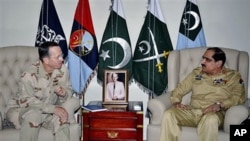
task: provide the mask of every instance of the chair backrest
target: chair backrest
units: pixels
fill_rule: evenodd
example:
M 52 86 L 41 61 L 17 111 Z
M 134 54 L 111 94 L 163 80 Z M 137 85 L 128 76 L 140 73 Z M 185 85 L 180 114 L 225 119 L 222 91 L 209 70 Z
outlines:
M 191 48 L 179 50 L 175 50 L 170 53 L 168 59 L 168 90 L 170 91 L 174 89 L 177 85 L 180 82 L 196 67 L 200 66 L 201 60 L 203 55 L 207 48 L 208 47 L 200 47 L 198 48 Z M 246 100 L 248 96 L 248 85 L 249 65 L 249 56 L 247 52 L 233 49 L 225 48 L 221 48 L 226 54 L 226 60 L 225 67 L 230 68 L 236 70 L 240 72 L 244 81 L 246 92 Z M 190 93 L 183 98 L 183 103 L 186 104 L 190 102 Z M 247 106 L 247 101 L 246 104 Z
M 11 96 L 11 95 L 16 94 L 16 93 L 18 89 L 18 84 L 20 80 L 21 76 L 25 69 L 36 62 L 37 59 L 38 61 L 38 48 L 30 46 L 9 46 L 5 47 L 1 47 L 0 50 L 0 92 L 3 96 L 6 102 L 7 104 L 7 102 Z

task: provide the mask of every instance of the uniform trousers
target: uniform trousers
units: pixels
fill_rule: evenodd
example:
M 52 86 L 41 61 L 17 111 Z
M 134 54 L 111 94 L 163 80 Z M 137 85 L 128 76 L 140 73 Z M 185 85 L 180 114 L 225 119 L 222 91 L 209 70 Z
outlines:
M 177 108 L 173 107 L 165 111 L 163 117 L 162 121 L 161 132 L 160 141 L 178 141 L 180 137 L 181 133 L 181 126 L 197 127 L 197 133 L 199 141 L 217 141 L 217 138 L 219 127 L 223 126 L 224 116 L 223 112 L 212 112 L 204 114 L 203 113 L 201 109 L 194 109 L 184 110 Z
M 54 141 L 70 141 L 70 137 L 69 124 L 67 123 L 62 124 L 59 120 L 59 117 L 56 116 L 52 114 L 44 114 L 37 108 L 28 108 L 23 113 L 20 120 L 21 124 L 20 135 L 20 141 L 38 141 L 38 137 L 40 128 L 43 127 L 52 130 L 52 134 L 54 135 Z

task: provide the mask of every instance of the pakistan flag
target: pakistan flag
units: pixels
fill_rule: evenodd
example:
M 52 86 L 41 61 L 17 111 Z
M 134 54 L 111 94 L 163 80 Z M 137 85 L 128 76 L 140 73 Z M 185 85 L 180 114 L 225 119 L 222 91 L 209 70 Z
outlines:
M 112 6 L 110 14 L 103 36 L 101 44 L 99 51 L 99 59 L 98 72 L 97 76 L 98 80 L 102 82 L 104 77 L 103 75 L 105 70 L 126 70 L 128 73 L 128 78 L 130 79 L 132 75 L 132 53 L 130 40 L 129 36 L 126 22 L 123 10 L 122 4 L 120 0 L 113 0 L 112 2 Z
M 168 31 L 167 26 L 164 21 L 163 15 L 162 15 L 160 7 L 158 0 L 149 0 L 149 8 L 143 25 L 138 39 L 136 45 L 134 52 L 133 63 L 133 76 L 136 83 L 148 93 L 154 96 L 158 96 L 165 92 L 167 88 L 168 81 L 167 68 L 167 63 L 168 55 L 173 49 L 172 45 Z

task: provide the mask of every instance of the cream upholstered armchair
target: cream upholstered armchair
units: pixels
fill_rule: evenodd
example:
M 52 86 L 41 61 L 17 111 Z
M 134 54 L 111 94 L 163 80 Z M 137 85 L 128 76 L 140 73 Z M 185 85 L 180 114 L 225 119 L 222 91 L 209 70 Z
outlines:
M 20 126 L 18 118 L 19 111 L 15 109 L 7 111 L 6 112 L 7 104 L 12 95 L 14 95 L 17 91 L 18 85 L 21 75 L 25 69 L 35 62 L 38 58 L 38 50 L 36 47 L 28 46 L 9 46 L 5 47 L 0 47 L 0 141 L 18 141 L 20 132 L 19 131 Z M 80 102 L 78 98 L 73 98 L 63 106 L 67 110 L 69 114 L 70 124 L 70 141 L 80 141 L 81 131 L 80 124 L 76 123 L 75 115 L 74 113 L 80 106 Z M 41 128 L 38 141 L 52 141 L 54 137 L 51 131 L 44 128 Z
M 249 56 L 247 52 L 232 49 L 222 48 L 226 54 L 227 58 L 225 65 L 226 67 L 237 70 L 241 73 L 244 83 L 246 91 L 246 103 L 243 105 L 234 106 L 229 109 L 226 114 L 223 129 L 220 129 L 218 137 L 218 141 L 229 141 L 229 133 L 230 125 L 234 124 L 235 125 L 241 124 L 244 120 L 248 117 L 249 113 L 247 101 L 248 89 L 248 84 L 249 62 Z M 196 67 L 200 65 L 202 55 L 207 50 L 206 46 L 201 48 L 194 48 L 179 50 L 175 50 L 171 52 L 168 58 L 168 91 L 170 91 L 174 89 L 180 81 L 182 81 L 187 75 L 189 73 Z M 167 93 L 157 97 L 148 101 L 148 108 L 150 112 L 150 119 L 149 123 L 147 127 L 147 141 L 159 141 L 161 124 L 163 113 L 167 108 L 171 107 L 171 103 L 169 99 L 170 94 L 167 91 Z M 197 133 L 196 132 L 196 128 L 192 127 L 184 127 L 183 125 L 180 140 L 183 141 L 198 141 Z M 182 103 L 188 104 L 190 100 L 191 92 L 183 98 Z

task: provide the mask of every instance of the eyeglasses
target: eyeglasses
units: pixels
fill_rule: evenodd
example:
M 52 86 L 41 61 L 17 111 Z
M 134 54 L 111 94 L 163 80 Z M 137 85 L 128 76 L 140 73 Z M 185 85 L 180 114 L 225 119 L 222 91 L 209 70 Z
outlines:
M 63 61 L 63 58 L 64 54 L 61 54 L 55 57 L 49 56 L 50 58 L 54 58 L 54 59 L 58 60 L 62 59 Z

